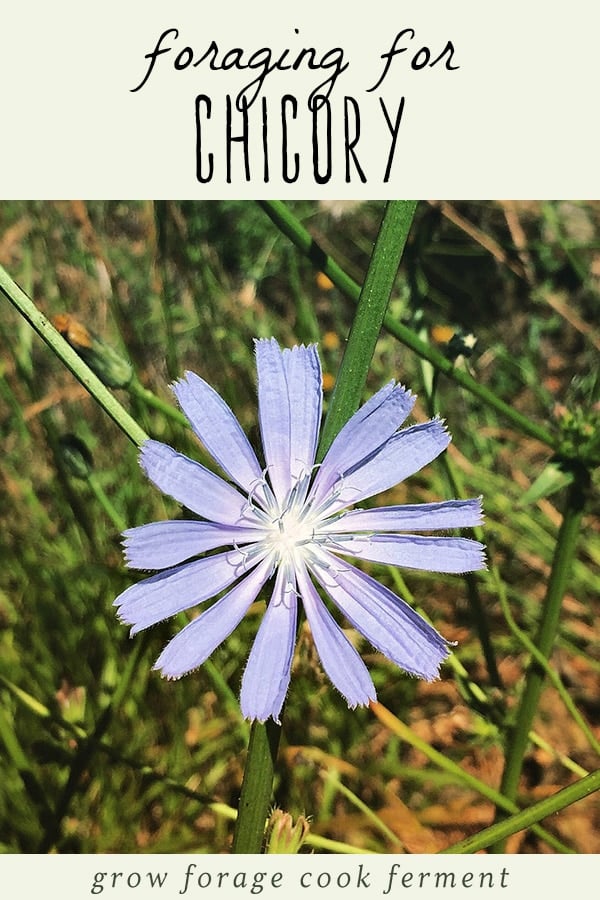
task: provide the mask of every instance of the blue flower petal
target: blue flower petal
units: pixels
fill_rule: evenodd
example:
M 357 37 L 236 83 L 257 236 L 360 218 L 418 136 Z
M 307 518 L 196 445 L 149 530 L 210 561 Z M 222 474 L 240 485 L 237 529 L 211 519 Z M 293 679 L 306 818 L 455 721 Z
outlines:
M 349 564 L 323 551 L 319 551 L 309 563 L 309 567 L 319 582 L 349 622 L 377 649 L 397 665 L 409 673 L 430 681 L 438 677 L 440 665 L 449 653 L 448 645 L 439 633 L 406 603 L 377 581 Z
M 388 489 L 421 469 L 446 449 L 451 439 L 440 419 L 435 419 L 401 430 L 388 439 L 382 447 L 350 469 L 344 471 L 332 490 L 331 495 L 332 499 L 327 510 L 329 514 Z
M 263 339 L 255 341 L 258 382 L 258 401 L 259 421 L 263 448 L 269 477 L 276 499 L 282 504 L 292 485 L 290 465 L 291 455 L 291 434 L 290 407 L 287 382 L 282 352 L 276 341 Z
M 142 445 L 140 453 L 140 464 L 151 481 L 164 492 L 191 510 L 204 518 L 218 523 L 232 525 L 244 525 L 259 524 L 245 497 L 229 484 L 200 464 L 177 452 L 167 445 L 153 440 L 148 440 Z
M 262 480 L 262 470 L 255 453 L 231 409 L 214 389 L 193 372 L 187 371 L 184 378 L 173 384 L 173 390 L 183 411 L 197 436 L 225 473 L 248 493 Z
M 367 669 L 362 659 L 328 611 L 312 583 L 304 566 L 297 570 L 299 590 L 316 649 L 324 670 L 331 681 L 346 700 L 349 707 L 354 708 L 359 705 L 365 705 L 376 699 L 376 691 Z
M 294 588 L 289 582 L 289 573 L 284 573 L 284 567 L 279 567 L 274 589 L 252 648 L 242 681 L 240 701 L 243 716 L 251 720 L 265 721 L 271 716 L 277 724 L 290 681 L 292 659 L 294 650 L 297 614 L 297 597 Z
M 365 535 L 354 534 L 350 535 L 331 535 L 330 539 L 335 542 L 334 552 L 347 554 L 362 559 L 397 566 L 434 572 L 457 574 L 485 569 L 484 546 L 475 540 L 460 538 L 406 535 Z
M 203 553 L 227 545 L 242 545 L 259 540 L 265 534 L 256 529 L 222 525 L 194 520 L 172 520 L 152 523 L 123 531 L 124 549 L 127 565 L 131 568 L 150 570 L 158 570 L 174 566 L 186 560 Z
M 298 346 L 283 351 L 283 361 L 288 391 L 290 415 L 290 471 L 293 482 L 312 473 L 316 451 L 321 417 L 322 397 L 322 379 L 321 368 L 316 345 Z
M 206 600 L 214 596 L 258 563 L 262 557 L 258 555 L 232 549 L 222 553 L 184 564 L 160 573 L 131 586 L 115 599 L 114 605 L 119 607 L 118 613 L 120 620 L 133 626 L 131 630 L 132 635 L 144 629 Z
M 260 564 L 228 593 L 186 626 L 167 644 L 154 665 L 166 678 L 178 678 L 199 667 L 231 633 L 239 623 L 265 583 L 271 571 L 271 562 L 267 559 Z
M 375 532 L 413 532 L 476 526 L 482 524 L 483 518 L 481 498 L 462 500 L 452 500 L 429 503 L 360 509 L 345 512 L 325 526 L 321 526 L 319 531 L 341 533 L 370 531 Z
M 342 473 L 351 469 L 382 446 L 396 431 L 407 417 L 415 403 L 415 397 L 401 385 L 390 382 L 369 399 L 350 419 L 335 438 L 316 475 L 311 493 L 311 498 L 316 506 L 331 489 L 335 482 Z

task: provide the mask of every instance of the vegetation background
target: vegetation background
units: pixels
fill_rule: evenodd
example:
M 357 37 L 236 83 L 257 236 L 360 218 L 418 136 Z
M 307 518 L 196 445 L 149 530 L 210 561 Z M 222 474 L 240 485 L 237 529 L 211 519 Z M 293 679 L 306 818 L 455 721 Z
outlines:
M 176 626 L 168 621 L 132 641 L 113 613 L 112 599 L 138 576 L 124 568 L 119 531 L 179 512 L 143 478 L 135 449 L 2 296 L 0 303 L 0 743 L 0 850 L 4 852 L 227 852 L 249 736 L 235 697 L 261 609 L 260 602 L 202 670 L 177 682 L 164 682 L 150 667 Z M 518 628 L 533 639 L 545 597 L 564 497 L 560 471 L 549 466 L 553 451 L 431 366 L 387 332 L 382 333 L 369 375 L 369 394 L 394 377 L 418 393 L 417 420 L 441 412 L 454 438 L 447 455 L 392 492 L 389 503 L 484 495 L 485 537 L 494 569 L 473 578 L 410 572 L 405 578 L 379 565 L 368 569 L 420 607 L 447 638 L 458 642 L 453 663 L 433 685 L 411 679 L 362 644 L 388 719 L 369 708 L 350 712 L 320 670 L 307 631 L 300 633 L 275 785 L 278 806 L 310 817 L 309 849 L 346 852 L 436 852 L 492 823 L 494 802 L 459 776 L 461 771 L 497 789 L 514 712 L 530 657 Z M 319 341 L 326 399 L 330 395 L 355 306 L 278 230 L 260 205 L 249 202 L 6 202 L 0 205 L 0 262 L 82 355 L 94 356 L 121 400 L 147 433 L 205 461 L 201 449 L 179 416 L 168 384 L 189 368 L 200 374 L 226 398 L 252 439 L 257 437 L 253 337 L 275 336 L 282 345 Z M 588 202 L 432 202 L 419 205 L 389 312 L 528 418 L 576 444 L 598 432 L 600 418 L 599 356 L 600 204 Z M 600 736 L 599 523 L 597 495 L 590 494 L 551 663 L 564 691 L 545 681 L 519 786 L 519 804 L 525 808 L 597 768 Z M 290 208 L 322 248 L 360 284 L 381 219 L 383 203 L 290 203 Z M 580 853 L 600 853 L 600 808 L 595 793 L 543 823 L 556 840 Z M 558 848 L 530 829 L 509 838 L 508 852 L 555 852 Z M 405 723 L 418 740 L 407 740 L 393 722 Z M 490 634 L 491 651 L 482 652 L 481 628 Z M 445 768 L 431 750 L 458 766 Z

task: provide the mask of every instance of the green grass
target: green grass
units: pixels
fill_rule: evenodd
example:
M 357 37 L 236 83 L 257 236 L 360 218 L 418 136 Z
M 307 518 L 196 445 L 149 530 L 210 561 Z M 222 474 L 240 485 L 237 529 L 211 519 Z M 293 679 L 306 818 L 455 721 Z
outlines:
M 135 447 L 0 295 L 0 432 L 2 444 L 0 536 L 0 849 L 5 852 L 222 852 L 231 847 L 231 811 L 237 807 L 248 737 L 236 700 L 243 669 L 261 612 L 259 604 L 200 672 L 176 682 L 164 682 L 150 667 L 177 624 L 169 621 L 132 640 L 113 614 L 112 599 L 138 576 L 124 568 L 119 537 L 121 529 L 177 513 L 177 507 L 147 483 L 137 463 Z M 418 393 L 417 419 L 440 411 L 454 437 L 448 455 L 390 493 L 396 503 L 483 494 L 486 513 L 484 537 L 516 623 L 535 641 L 567 495 L 565 489 L 532 503 L 522 500 L 558 447 L 566 470 L 593 474 L 550 664 L 596 738 L 600 737 L 599 522 L 594 466 L 598 463 L 600 206 L 586 203 L 477 204 L 420 204 L 387 315 L 439 354 L 439 325 L 459 326 L 478 337 L 467 367 L 476 382 L 552 438 L 546 445 L 452 376 L 434 376 L 430 363 L 383 329 L 370 368 L 365 397 L 394 377 Z M 112 391 L 145 432 L 207 462 L 176 410 L 168 383 L 190 367 L 224 395 L 253 441 L 257 435 L 252 337 L 275 336 L 283 345 L 319 340 L 328 400 L 356 309 L 343 290 L 320 281 L 312 258 L 299 251 L 256 203 L 83 202 L 0 204 L 0 263 L 49 318 L 65 312 L 132 364 L 134 383 Z M 327 852 L 330 840 L 369 853 L 440 849 L 474 835 L 494 821 L 494 804 L 368 710 L 349 711 L 323 675 L 305 629 L 298 644 L 276 777 L 275 802 L 295 816 L 309 815 L 315 849 Z M 529 654 L 505 620 L 495 569 L 474 579 L 402 572 L 413 601 L 449 639 L 457 640 L 456 666 L 445 665 L 441 682 L 429 686 L 407 677 L 361 643 L 383 706 L 433 749 L 497 790 L 528 666 Z M 546 746 L 529 743 L 516 802 L 525 809 L 599 767 L 598 754 L 547 680 L 531 728 Z M 289 203 L 299 223 L 355 282 L 363 281 L 384 204 L 361 204 L 338 220 L 316 202 Z M 510 839 L 509 852 L 557 851 L 561 843 L 581 852 L 599 852 L 597 803 L 591 796 L 540 823 L 551 835 L 530 829 Z M 76 478 L 63 446 L 67 434 L 84 442 L 93 458 L 93 478 Z M 499 676 L 490 675 L 474 616 L 474 601 L 481 609 Z M 397 591 L 393 573 L 374 564 L 370 569 Z

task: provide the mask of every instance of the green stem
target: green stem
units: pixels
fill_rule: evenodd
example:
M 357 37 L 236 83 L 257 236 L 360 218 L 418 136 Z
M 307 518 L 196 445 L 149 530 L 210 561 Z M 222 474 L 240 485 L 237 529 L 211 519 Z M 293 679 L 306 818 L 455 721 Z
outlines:
M 565 512 L 559 532 L 548 586 L 537 637 L 535 643 L 540 654 L 547 660 L 550 656 L 558 629 L 562 602 L 567 586 L 574 557 L 583 514 L 588 477 L 586 471 L 579 471 L 568 489 Z M 511 801 L 516 797 L 530 730 L 537 708 L 545 676 L 544 670 L 535 659 L 531 661 L 527 674 L 525 686 L 517 713 L 515 724 L 511 732 L 500 792 Z M 503 852 L 503 845 L 495 847 L 497 852 Z
M 466 371 L 457 367 L 437 349 L 424 341 L 413 331 L 387 313 L 382 324 L 386 330 L 420 357 L 430 362 L 435 368 L 457 383 L 488 406 L 496 410 L 519 430 L 535 438 L 553 449 L 558 449 L 559 443 L 557 436 L 500 399 L 493 391 L 478 382 Z M 326 274 L 344 295 L 356 303 L 360 294 L 360 287 L 335 261 L 324 252 L 282 201 L 261 201 L 260 205 L 274 222 L 290 239 L 300 251 L 310 258 L 317 268 Z
M 147 407 L 158 410 L 165 416 L 180 425 L 189 428 L 189 423 L 185 415 L 175 405 L 164 400 L 142 385 L 135 376 L 127 387 L 128 393 L 133 397 L 137 398 Z
M 134 444 L 139 446 L 149 437 L 79 356 L 32 301 L 10 277 L 0 265 L 0 291 L 29 323 L 38 334 Z
M 266 723 L 254 721 L 252 724 L 238 813 L 232 848 L 233 853 L 260 853 L 262 849 L 266 822 L 271 801 L 276 760 L 281 730 L 281 726 L 269 719 Z
M 492 845 L 495 841 L 503 841 L 512 834 L 529 827 L 556 813 L 600 788 L 600 769 L 592 773 L 547 798 L 534 804 L 527 809 L 519 812 L 502 821 L 482 830 L 476 834 L 447 848 L 441 852 L 447 854 L 461 854 L 474 853 Z
M 97 501 L 119 533 L 126 529 L 127 524 L 121 515 L 115 507 L 103 488 L 95 474 L 91 473 L 88 477 L 88 484 Z
M 322 460 L 338 432 L 359 406 L 377 341 L 381 330 L 394 283 L 416 208 L 416 201 L 390 201 L 386 206 L 382 222 L 359 298 L 357 308 L 321 435 L 316 461 Z

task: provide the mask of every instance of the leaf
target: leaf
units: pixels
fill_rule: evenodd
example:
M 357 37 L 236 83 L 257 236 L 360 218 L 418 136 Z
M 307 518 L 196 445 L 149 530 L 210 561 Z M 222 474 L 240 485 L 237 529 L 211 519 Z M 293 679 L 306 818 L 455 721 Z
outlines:
M 533 483 L 521 498 L 519 502 L 519 506 L 531 505 L 541 499 L 546 498 L 557 492 L 561 489 L 572 483 L 574 476 L 572 472 L 565 470 L 559 462 L 555 460 L 551 460 Z

